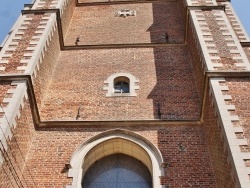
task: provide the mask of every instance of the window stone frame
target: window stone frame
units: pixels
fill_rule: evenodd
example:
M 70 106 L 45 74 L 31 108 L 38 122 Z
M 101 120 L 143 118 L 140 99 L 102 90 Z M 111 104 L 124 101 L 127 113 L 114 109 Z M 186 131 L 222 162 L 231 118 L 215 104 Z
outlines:
M 138 88 L 140 87 L 136 84 L 139 83 L 139 80 L 131 74 L 127 73 L 115 73 L 108 77 L 104 82 L 105 85 L 108 85 L 106 86 L 104 86 L 103 89 L 105 91 L 107 91 L 106 96 L 107 97 L 132 97 L 137 96 L 136 90 L 140 89 Z M 119 77 L 125 77 L 129 79 L 129 93 L 114 93 L 114 80 Z

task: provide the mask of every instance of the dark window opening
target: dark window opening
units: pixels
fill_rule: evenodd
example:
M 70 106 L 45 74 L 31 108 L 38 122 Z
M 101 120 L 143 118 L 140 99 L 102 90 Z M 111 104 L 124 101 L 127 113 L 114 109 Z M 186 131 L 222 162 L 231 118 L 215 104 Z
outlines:
M 114 82 L 114 93 L 128 93 L 130 92 L 129 79 L 125 77 L 119 77 L 115 79 Z

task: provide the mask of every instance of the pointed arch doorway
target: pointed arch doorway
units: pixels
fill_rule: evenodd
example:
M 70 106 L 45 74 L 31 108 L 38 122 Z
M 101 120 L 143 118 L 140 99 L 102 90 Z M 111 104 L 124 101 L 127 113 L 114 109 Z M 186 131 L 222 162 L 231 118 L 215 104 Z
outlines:
M 71 168 L 68 173 L 68 177 L 72 177 L 73 179 L 72 185 L 68 185 L 67 188 L 106 188 L 104 184 L 109 185 L 108 188 L 117 188 L 115 187 L 124 188 L 128 187 L 131 188 L 161 188 L 165 187 L 160 182 L 160 177 L 164 175 L 164 171 L 161 166 L 163 162 L 163 159 L 160 152 L 153 144 L 143 137 L 130 131 L 117 129 L 119 130 L 113 130 L 102 133 L 92 138 L 78 148 L 73 155 L 70 162 Z M 106 181 L 108 177 L 114 177 L 108 181 Z M 144 169 L 144 174 L 140 169 Z M 134 179 L 128 178 L 132 176 Z M 119 179 L 114 179 L 115 177 Z

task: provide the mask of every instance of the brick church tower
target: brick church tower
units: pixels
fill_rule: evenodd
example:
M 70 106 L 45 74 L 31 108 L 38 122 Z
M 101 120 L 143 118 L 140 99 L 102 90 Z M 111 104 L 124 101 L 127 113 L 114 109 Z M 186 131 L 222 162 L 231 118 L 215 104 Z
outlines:
M 1 47 L 0 58 L 0 188 L 28 187 L 105 188 L 186 188 L 191 187 L 210 188 L 250 188 L 250 62 L 250 41 L 231 5 L 230 0 L 153 0 L 149 1 L 117 0 L 37 0 L 32 4 L 25 4 L 21 14 Z

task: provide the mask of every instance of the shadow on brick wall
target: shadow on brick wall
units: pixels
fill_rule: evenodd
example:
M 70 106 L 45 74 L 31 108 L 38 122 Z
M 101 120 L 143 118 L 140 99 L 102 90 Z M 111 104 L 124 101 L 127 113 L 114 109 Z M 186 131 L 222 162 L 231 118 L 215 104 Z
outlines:
M 154 117 L 157 119 L 169 119 L 174 120 L 178 119 L 183 120 L 187 119 L 190 120 L 199 119 L 201 102 L 197 90 L 190 58 L 189 55 L 188 48 L 179 46 L 181 47 L 176 47 L 154 48 L 154 57 L 157 83 L 154 88 L 148 96 L 149 99 L 153 99 L 154 111 Z M 151 43 L 184 43 L 184 29 L 185 25 L 181 19 L 178 7 L 176 2 L 169 2 L 167 3 L 153 3 L 153 23 L 148 30 L 151 34 Z
M 148 28 L 147 32 L 150 32 L 151 42 L 152 43 L 184 43 L 185 28 L 185 24 L 183 24 L 180 16 L 180 12 L 176 3 L 177 2 L 169 2 L 167 3 L 152 3 L 153 15 L 153 24 Z
M 200 106 L 201 102 L 198 94 L 195 82 L 193 71 L 189 57 L 188 51 L 186 47 L 180 47 L 162 48 L 154 48 L 154 54 L 156 77 L 157 81 L 155 87 L 148 96 L 148 99 L 153 99 L 154 111 L 154 117 L 157 119 L 174 119 L 172 120 L 181 119 L 181 120 L 188 119 L 198 119 L 200 114 Z

